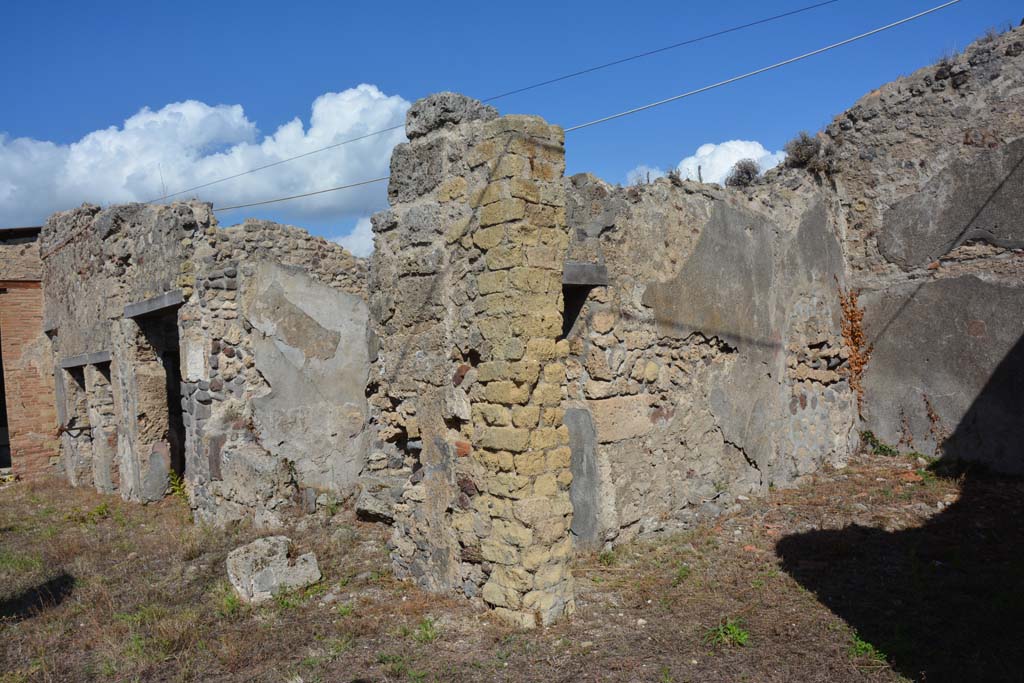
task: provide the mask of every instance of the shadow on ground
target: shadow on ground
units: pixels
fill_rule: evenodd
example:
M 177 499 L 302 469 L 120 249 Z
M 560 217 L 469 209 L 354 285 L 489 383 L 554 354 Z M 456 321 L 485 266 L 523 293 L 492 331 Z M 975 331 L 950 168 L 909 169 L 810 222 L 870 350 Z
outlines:
M 781 539 L 776 546 L 786 571 L 881 652 L 896 671 L 915 681 L 1024 681 L 1024 481 L 957 465 L 967 458 L 997 463 L 1024 456 L 1024 343 L 1022 339 L 1003 361 L 947 442 L 947 459 L 932 467 L 935 476 L 963 476 L 960 499 L 919 528 L 891 532 L 855 525 L 843 529 L 795 534 Z M 993 442 L 1018 444 L 1015 452 L 988 453 L 978 425 L 987 425 L 999 435 Z M 1017 417 L 991 424 L 993 415 L 1012 415 Z
M 0 622 L 20 621 L 30 617 L 45 609 L 58 605 L 72 592 L 75 584 L 75 578 L 66 572 L 61 574 L 10 598 L 0 601 Z

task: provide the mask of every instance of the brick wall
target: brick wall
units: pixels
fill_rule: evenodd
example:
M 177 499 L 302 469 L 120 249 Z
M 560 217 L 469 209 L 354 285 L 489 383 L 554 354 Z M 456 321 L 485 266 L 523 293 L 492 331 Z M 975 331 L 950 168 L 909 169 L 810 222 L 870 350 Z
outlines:
M 0 281 L 0 307 L 0 344 L 3 356 L 3 368 L 10 439 L 12 465 L 16 473 L 24 477 L 38 476 L 49 469 L 51 461 L 57 455 L 56 416 L 51 355 L 49 351 L 49 343 L 43 332 L 43 292 L 39 282 L 21 281 Z

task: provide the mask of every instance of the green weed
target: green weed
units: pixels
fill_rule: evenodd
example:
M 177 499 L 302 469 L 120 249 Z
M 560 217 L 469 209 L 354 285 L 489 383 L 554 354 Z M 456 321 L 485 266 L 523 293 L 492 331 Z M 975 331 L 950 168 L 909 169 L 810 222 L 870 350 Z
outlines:
M 900 455 L 898 450 L 880 440 L 871 431 L 865 430 L 860 433 L 861 438 L 865 445 L 869 448 L 871 453 L 875 455 L 887 456 L 891 457 Z
M 677 587 L 686 581 L 689 577 L 691 573 L 691 569 L 689 565 L 682 563 L 677 568 L 672 583 L 673 587 Z
M 886 662 L 886 655 L 880 651 L 872 644 L 864 640 L 855 632 L 852 635 L 851 644 L 849 648 L 849 653 L 851 657 L 858 658 L 869 658 L 876 661 L 882 662 Z
M 432 642 L 438 638 L 439 632 L 433 620 L 426 616 L 418 625 L 412 636 L 416 641 L 422 643 L 428 643 Z
M 718 625 L 707 630 L 704 635 L 703 640 L 704 644 L 712 647 L 729 646 L 747 646 L 751 635 L 742 627 L 742 621 L 738 619 L 727 618 Z

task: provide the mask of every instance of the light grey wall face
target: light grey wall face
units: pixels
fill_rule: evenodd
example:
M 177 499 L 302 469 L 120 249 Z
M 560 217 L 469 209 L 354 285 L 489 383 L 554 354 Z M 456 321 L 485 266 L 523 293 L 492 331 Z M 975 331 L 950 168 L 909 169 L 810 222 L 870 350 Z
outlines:
M 240 313 L 251 326 L 255 367 L 270 386 L 269 392 L 252 400 L 253 416 L 261 444 L 272 454 L 294 463 L 300 486 L 339 491 L 351 490 L 362 468 L 368 448 L 366 386 L 369 369 L 367 341 L 368 310 L 362 298 L 317 283 L 299 269 L 263 261 L 243 284 Z
M 1004 472 L 1023 473 L 1024 413 L 1024 287 L 988 282 L 971 275 L 922 283 L 908 283 L 882 291 L 866 293 L 861 299 L 868 313 L 866 317 L 867 332 L 875 347 L 866 374 L 866 424 L 881 440 L 932 455 L 940 441 L 949 438 L 942 449 L 947 456 L 979 461 Z
M 977 151 L 970 160 L 956 159 L 934 176 L 916 192 L 895 204 L 885 213 L 883 229 L 879 238 L 879 249 L 887 260 L 907 268 L 925 266 L 968 241 L 982 241 L 998 247 L 1017 249 L 1024 247 L 1024 138 L 1005 146 Z
M 741 193 L 712 186 L 665 180 L 633 188 L 614 188 L 585 175 L 567 180 L 571 227 L 598 243 L 609 273 L 609 286 L 593 291 L 569 337 L 579 380 L 574 405 L 590 415 L 596 437 L 592 446 L 570 422 L 574 475 L 583 463 L 576 460 L 589 446 L 596 464 L 595 485 L 585 476 L 574 486 L 574 501 L 598 527 L 600 540 L 624 540 L 636 534 L 691 524 L 695 514 L 714 514 L 728 508 L 737 497 L 788 483 L 826 463 L 845 459 L 856 414 L 852 393 L 839 368 L 842 364 L 838 285 L 843 281 L 843 257 L 826 191 L 807 177 L 793 177 Z

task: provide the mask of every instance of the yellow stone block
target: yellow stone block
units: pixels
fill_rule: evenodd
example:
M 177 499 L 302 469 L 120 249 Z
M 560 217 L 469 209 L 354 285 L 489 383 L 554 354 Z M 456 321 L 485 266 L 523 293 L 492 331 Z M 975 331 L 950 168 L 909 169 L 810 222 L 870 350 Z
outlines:
M 559 363 L 551 363 L 544 367 L 543 377 L 545 382 L 556 383 L 561 383 L 565 381 L 566 377 L 565 366 Z
M 521 178 L 512 178 L 510 186 L 510 191 L 512 196 L 523 200 L 530 203 L 537 203 L 540 199 L 539 189 L 537 183 L 532 180 Z
M 534 159 L 532 165 L 532 174 L 537 180 L 554 181 L 561 178 L 564 168 L 563 164 L 539 159 Z
M 533 492 L 535 496 L 552 496 L 556 495 L 559 489 L 555 475 L 551 473 L 547 473 L 536 477 L 538 478 L 534 481 Z
M 511 327 L 508 320 L 502 317 L 496 317 L 492 318 L 481 318 L 476 321 L 477 328 L 486 340 L 493 340 L 505 338 L 511 335 Z
M 564 563 L 555 563 L 544 566 L 537 570 L 534 579 L 534 584 L 537 589 L 547 589 L 560 583 L 568 577 L 568 571 Z
M 514 567 L 501 565 L 494 568 L 489 578 L 489 582 L 493 582 L 501 586 L 515 591 L 518 593 L 525 593 L 529 591 L 533 588 L 533 577 L 527 570 L 520 566 Z
M 499 158 L 493 174 L 495 178 L 517 177 L 524 177 L 529 175 L 530 165 L 529 159 L 521 156 L 506 153 Z M 545 168 L 545 172 L 550 174 L 550 169 Z
M 498 498 L 492 495 L 484 493 L 473 498 L 473 507 L 479 514 L 488 516 L 493 518 L 497 517 L 504 518 L 511 516 L 512 507 L 512 503 L 506 499 Z
M 438 189 L 437 194 L 438 200 L 443 203 L 459 198 L 465 195 L 467 187 L 467 183 L 464 177 L 453 177 L 442 182 Z
M 527 359 L 510 364 L 509 370 L 511 378 L 518 384 L 528 384 L 532 386 L 538 379 L 540 372 L 540 364 L 534 360 Z
M 543 451 L 530 450 L 514 456 L 516 473 L 525 476 L 535 476 L 548 470 L 546 455 Z
M 561 278 L 559 274 L 550 270 L 527 266 L 512 269 L 509 273 L 509 285 L 524 292 L 542 293 L 553 292 L 561 292 Z M 553 308 L 556 302 L 553 298 L 549 304 Z
M 559 473 L 557 477 L 558 484 L 563 488 L 567 488 L 570 486 L 573 479 L 573 476 L 570 470 L 566 469 Z
M 465 235 L 471 220 L 471 216 L 468 215 L 453 221 L 446 231 L 445 235 L 446 243 L 451 244 L 459 240 Z
M 534 430 L 530 435 L 530 449 L 542 450 L 556 447 L 560 445 L 560 436 L 557 428 L 547 427 Z
M 562 400 L 562 385 L 542 382 L 537 384 L 533 392 L 532 398 L 534 403 L 543 406 L 556 406 L 560 404 Z
M 506 407 L 502 405 L 486 403 L 478 403 L 472 406 L 474 421 L 483 422 L 489 425 L 507 426 L 512 422 L 512 412 Z
M 490 382 L 498 380 L 506 380 L 511 378 L 511 373 L 510 368 L 512 364 L 506 361 L 489 361 L 481 363 L 477 366 L 477 377 L 479 382 Z
M 489 250 L 499 245 L 505 239 L 505 230 L 503 226 L 499 225 L 491 225 L 491 227 L 486 227 L 478 229 L 473 235 L 473 241 L 476 246 L 484 250 Z
M 546 407 L 543 412 L 541 423 L 544 426 L 562 426 L 564 419 L 564 409 L 556 407 Z
M 545 361 L 553 359 L 558 356 L 556 349 L 556 341 L 552 338 L 532 338 L 527 341 L 526 346 L 526 357 L 541 361 Z
M 493 606 L 517 608 L 521 605 L 521 597 L 519 592 L 515 590 L 502 585 L 495 581 L 489 580 L 482 588 L 481 595 L 485 602 Z
M 525 386 L 521 387 L 510 381 L 509 380 L 491 382 L 486 385 L 484 392 L 485 399 L 490 402 L 510 405 L 513 404 L 525 404 L 529 398 L 529 387 Z
M 529 546 L 532 542 L 533 534 L 532 530 L 516 521 L 497 518 L 493 520 L 492 537 L 499 539 L 499 540 L 517 547 L 522 548 Z
M 477 439 L 477 445 L 484 448 L 494 450 L 506 450 L 514 453 L 526 450 L 530 440 L 530 430 L 512 427 L 483 427 L 479 432 Z
M 501 472 L 486 480 L 485 485 L 488 491 L 497 496 L 505 498 L 519 499 L 524 497 L 530 493 L 530 478 L 508 472 Z
M 523 200 L 511 198 L 512 199 L 501 199 L 485 206 L 480 210 L 479 221 L 481 226 L 485 227 L 522 219 L 526 216 L 526 205 Z
M 571 462 L 571 451 L 569 447 L 559 447 L 548 452 L 547 457 L 547 469 L 554 471 L 558 471 L 569 467 Z
M 600 334 L 605 334 L 613 329 L 615 321 L 615 316 L 612 311 L 604 310 L 600 310 L 593 313 L 591 317 L 591 329 Z
M 526 549 L 522 552 L 522 566 L 528 570 L 535 570 L 551 561 L 551 551 L 543 546 L 534 545 Z
M 551 560 L 554 561 L 563 562 L 571 558 L 573 549 L 572 540 L 570 536 L 565 536 L 562 540 L 552 545 L 550 553 L 551 553 Z
M 527 222 L 517 221 L 505 225 L 510 242 L 525 245 L 536 245 L 539 240 L 539 229 L 535 226 Z
M 512 408 L 512 421 L 515 426 L 531 428 L 537 425 L 540 413 L 540 407 L 533 405 L 527 406 L 516 406 Z
M 515 337 L 507 337 L 505 338 L 492 340 L 492 356 L 496 358 L 511 360 L 518 360 L 524 357 L 525 351 L 525 345 L 522 339 Z
M 549 545 L 559 541 L 566 536 L 569 529 L 569 518 L 565 516 L 552 517 L 537 523 L 534 528 L 534 542 Z
M 649 383 L 657 380 L 660 370 L 660 366 L 652 361 L 649 361 L 646 365 L 644 372 L 644 380 Z
M 491 183 L 486 186 L 476 199 L 477 205 L 484 206 L 495 202 L 505 198 L 510 198 L 510 193 L 508 189 L 508 182 L 504 180 L 501 180 Z
M 504 270 L 523 264 L 524 255 L 522 247 L 516 243 L 512 245 L 500 245 L 487 251 L 485 258 L 485 262 L 489 270 Z
M 484 295 L 504 291 L 508 285 L 508 271 L 495 271 L 493 272 L 486 272 L 480 273 L 477 277 L 477 285 L 480 294 Z

